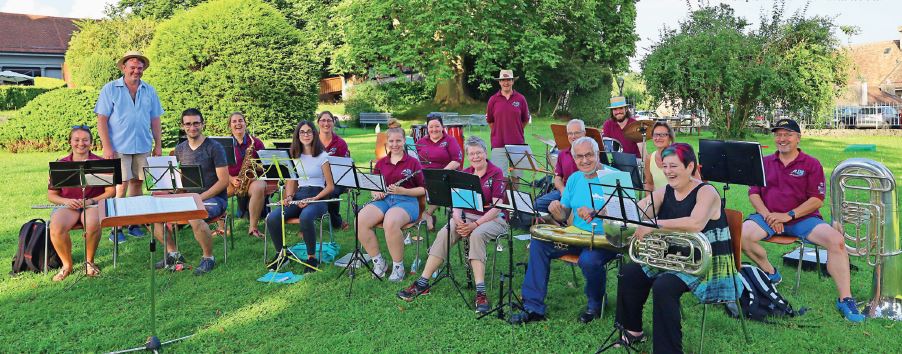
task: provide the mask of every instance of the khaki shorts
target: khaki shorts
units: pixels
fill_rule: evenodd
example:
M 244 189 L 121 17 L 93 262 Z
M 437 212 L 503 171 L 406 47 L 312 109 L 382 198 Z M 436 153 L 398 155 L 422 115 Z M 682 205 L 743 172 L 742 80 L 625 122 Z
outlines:
M 493 148 L 491 151 L 491 156 L 490 160 L 493 164 L 501 169 L 505 177 L 508 177 L 511 171 L 508 170 L 510 164 L 505 150 L 502 146 L 498 148 Z M 513 176 L 516 177 L 521 178 L 523 174 L 523 170 L 513 170 Z
M 150 152 L 145 153 L 135 154 L 127 154 L 117 153 L 116 158 L 121 158 L 122 178 L 123 182 L 128 181 L 133 179 L 144 180 L 144 169 L 148 164 L 146 159 L 150 156 Z

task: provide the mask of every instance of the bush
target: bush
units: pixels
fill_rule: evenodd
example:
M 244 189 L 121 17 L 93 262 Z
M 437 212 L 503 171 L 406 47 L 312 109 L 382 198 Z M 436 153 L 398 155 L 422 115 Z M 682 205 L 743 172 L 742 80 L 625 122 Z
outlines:
M 422 81 L 410 81 L 406 79 L 400 79 L 389 83 L 377 84 L 370 82 L 355 85 L 351 91 L 350 97 L 346 102 L 345 110 L 354 120 L 358 119 L 361 112 L 398 112 L 405 111 L 423 101 L 431 100 L 434 90 Z
M 72 83 L 77 87 L 88 86 L 100 88 L 106 83 L 121 76 L 121 72 L 116 63 L 126 51 L 137 50 L 145 52 L 152 38 L 156 24 L 153 20 L 136 18 L 97 21 L 93 20 L 81 21 L 76 23 L 79 28 L 72 36 L 66 53 L 65 60 L 70 70 Z M 155 58 L 150 57 L 153 68 Z
M 50 91 L 35 98 L 23 108 L 6 123 L 0 127 L 0 146 L 12 152 L 29 151 L 61 151 L 68 150 L 68 134 L 72 126 L 84 124 L 90 126 L 96 138 L 96 116 L 93 109 L 99 94 L 99 90 L 89 89 L 64 89 Z
M 571 99 L 569 113 L 573 118 L 581 119 L 585 122 L 587 126 L 600 126 L 610 115 L 610 111 L 608 107 L 610 106 L 611 89 L 610 85 L 602 85 L 597 89 L 590 91 L 577 92 Z
M 291 25 L 274 7 L 261 1 L 215 0 L 198 6 L 174 16 L 158 26 L 148 53 L 155 61 L 144 76 L 158 91 L 166 113 L 163 118 L 164 142 L 171 145 L 177 138 L 179 113 L 186 108 L 196 107 L 203 112 L 207 120 L 207 134 L 212 135 L 228 134 L 228 113 L 241 110 L 247 114 L 250 126 L 255 133 L 265 138 L 287 138 L 299 119 L 312 119 L 317 103 L 319 71 L 321 60 L 314 57 L 302 33 Z
M 39 95 L 50 90 L 45 88 L 30 86 L 0 86 L 0 110 L 13 110 L 22 108 L 26 105 L 33 99 Z
M 67 85 L 64 80 L 55 78 L 45 77 L 34 77 L 34 87 L 44 88 L 49 89 L 54 89 L 61 88 Z

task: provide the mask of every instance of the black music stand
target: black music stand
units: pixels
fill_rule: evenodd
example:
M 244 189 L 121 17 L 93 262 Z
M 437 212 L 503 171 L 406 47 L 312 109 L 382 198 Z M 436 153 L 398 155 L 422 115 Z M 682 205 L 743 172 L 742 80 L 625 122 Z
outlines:
M 275 148 L 281 150 L 286 150 L 290 149 L 292 143 L 290 142 L 273 142 Z
M 145 179 L 144 180 L 146 189 L 152 192 L 157 191 L 161 192 L 176 193 L 181 191 L 188 192 L 194 192 L 201 193 L 205 188 L 203 181 L 203 172 L 199 165 L 181 165 L 169 160 L 165 166 L 144 166 Z M 168 248 L 165 225 L 163 231 L 163 240 L 164 252 Z M 155 249 L 155 237 L 151 237 L 151 249 Z M 170 267 L 168 266 L 165 252 L 163 256 L 164 267 Z M 174 227 L 173 234 L 174 236 L 179 230 Z M 114 250 L 118 247 L 114 244 Z
M 611 167 L 621 171 L 629 173 L 632 181 L 632 186 L 643 186 L 643 177 L 640 171 L 636 155 L 629 153 L 615 152 L 611 152 L 612 156 L 612 160 Z
M 706 180 L 724 183 L 723 187 L 722 206 L 726 208 L 726 197 L 730 183 L 751 186 L 766 186 L 763 158 L 760 144 L 756 142 L 728 141 L 701 139 L 699 143 L 699 163 L 701 167 L 701 174 Z
M 84 265 L 85 271 L 76 278 L 75 282 L 71 283 L 67 289 L 75 284 L 82 278 L 87 275 L 87 234 L 86 187 L 105 187 L 114 186 L 122 183 L 121 168 L 121 159 L 111 159 L 109 160 L 63 161 L 49 162 L 50 186 L 55 189 L 68 188 L 80 188 L 82 205 L 81 212 L 81 223 L 85 229 L 83 235 L 85 242 L 84 253 L 85 261 Z M 47 273 L 48 254 L 50 241 L 49 232 L 45 234 L 44 267 L 44 272 Z
M 234 150 L 235 144 L 236 146 L 235 138 L 231 136 L 208 136 L 207 138 L 212 140 L 220 144 L 224 148 L 228 165 L 234 165 L 237 161 Z M 253 145 L 253 141 L 251 141 L 251 145 Z
M 434 286 L 444 279 L 448 277 L 467 307 L 472 308 L 462 291 L 459 283 L 455 277 L 453 271 L 452 262 L 450 258 L 451 240 L 451 232 L 452 212 L 453 208 L 482 211 L 485 206 L 481 205 L 483 201 L 481 183 L 479 177 L 475 175 L 454 170 L 436 169 L 423 169 L 426 186 L 427 197 L 432 205 L 445 207 L 448 221 L 446 258 L 443 267 L 439 270 L 439 274 L 429 287 Z
M 479 320 L 497 311 L 497 318 L 510 323 L 510 319 L 505 317 L 505 308 L 509 309 L 508 314 L 513 315 L 517 310 L 522 311 L 524 307 L 520 299 L 514 291 L 513 230 L 512 225 L 509 229 L 509 234 L 507 238 L 508 246 L 508 272 L 499 274 L 499 302 L 496 307 L 478 317 Z M 525 183 L 518 182 L 514 182 L 509 178 L 508 183 L 508 187 L 505 192 L 505 199 L 508 204 L 499 204 L 495 207 L 510 211 L 516 214 L 523 213 L 531 215 L 536 219 L 542 215 L 534 207 L 534 196 L 529 193 L 520 191 L 515 184 L 526 185 Z M 521 188 L 525 191 L 529 188 Z
M 330 167 L 342 170 L 338 177 L 333 172 L 333 178 L 337 185 L 346 187 L 349 191 L 350 202 L 355 214 L 355 223 L 354 227 L 355 239 L 354 249 L 344 269 L 339 273 L 338 279 L 347 271 L 350 279 L 348 291 L 348 298 L 352 297 L 353 284 L 356 274 L 356 269 L 361 263 L 365 266 L 373 276 L 381 281 L 384 278 L 378 276 L 365 257 L 360 249 L 359 236 L 359 213 L 364 208 L 359 208 L 358 201 L 359 195 L 362 190 L 374 192 L 383 192 L 385 188 L 383 176 L 374 174 L 361 172 L 359 167 L 357 167 L 351 158 L 340 158 L 330 157 Z

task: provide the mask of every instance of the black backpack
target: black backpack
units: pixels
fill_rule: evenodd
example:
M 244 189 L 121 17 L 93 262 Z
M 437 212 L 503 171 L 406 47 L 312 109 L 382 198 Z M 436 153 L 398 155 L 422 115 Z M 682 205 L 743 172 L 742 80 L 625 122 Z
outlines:
M 794 317 L 804 314 L 805 308 L 795 311 L 792 306 L 776 289 L 764 271 L 754 265 L 743 264 L 739 271 L 744 288 L 739 299 L 739 304 L 742 309 L 742 312 L 747 318 L 758 321 L 766 322 L 768 317 L 772 316 L 779 317 L 787 316 Z M 738 317 L 737 310 L 732 306 L 727 306 L 728 313 L 733 317 Z
M 25 271 L 42 272 L 44 265 L 44 258 L 46 222 L 42 219 L 33 219 L 23 224 L 20 229 L 17 250 L 12 262 L 12 269 L 10 276 Z M 48 252 L 47 257 L 48 269 L 54 269 L 62 267 L 61 261 L 54 248 L 48 244 L 47 249 Z

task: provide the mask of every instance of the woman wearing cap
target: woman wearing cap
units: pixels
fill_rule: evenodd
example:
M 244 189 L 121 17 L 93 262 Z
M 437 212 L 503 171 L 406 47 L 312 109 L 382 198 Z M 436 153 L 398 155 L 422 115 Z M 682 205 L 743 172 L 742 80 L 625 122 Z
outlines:
M 436 114 L 430 114 L 427 118 L 427 135 L 419 139 L 416 143 L 416 147 L 419 158 L 423 168 L 432 169 L 444 169 L 455 170 L 459 169 L 462 165 L 463 158 L 461 149 L 456 139 L 447 134 L 444 127 L 442 117 Z M 434 229 L 435 217 L 433 214 L 437 207 L 433 205 L 429 205 L 425 211 L 428 230 Z
M 100 275 L 100 269 L 94 262 L 94 257 L 99 241 L 101 229 L 100 225 L 99 210 L 95 206 L 105 199 L 115 196 L 115 186 L 86 188 L 83 197 L 81 188 L 68 187 L 59 189 L 48 188 L 48 200 L 54 204 L 64 206 L 53 211 L 50 219 L 49 232 L 54 249 L 62 261 L 62 266 L 57 274 L 52 277 L 53 281 L 61 281 L 71 274 L 73 269 L 72 250 L 72 242 L 70 236 L 70 230 L 74 227 L 81 225 L 85 228 L 86 248 L 85 275 L 92 277 Z M 101 160 L 102 158 L 92 153 L 93 136 L 88 126 L 82 125 L 71 128 L 69 142 L 71 150 L 69 155 L 57 161 L 76 161 Z

